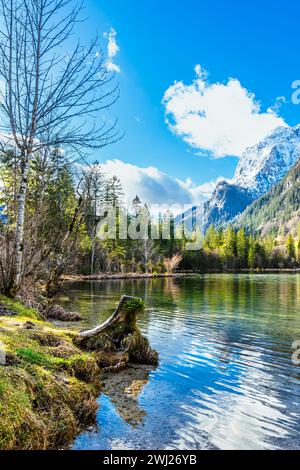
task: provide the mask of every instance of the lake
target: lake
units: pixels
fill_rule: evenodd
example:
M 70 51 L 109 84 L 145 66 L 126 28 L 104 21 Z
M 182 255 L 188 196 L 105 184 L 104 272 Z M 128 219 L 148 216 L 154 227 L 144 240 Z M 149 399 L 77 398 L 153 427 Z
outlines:
M 300 449 L 300 366 L 292 363 L 292 343 L 300 338 L 300 274 L 239 274 L 215 274 L 187 278 L 89 282 L 73 283 L 58 299 L 66 309 L 79 311 L 84 317 L 84 321 L 73 327 L 82 328 L 99 324 L 111 315 L 122 294 L 138 296 L 145 300 L 147 310 L 139 320 L 140 327 L 160 356 L 160 366 L 156 369 L 133 369 L 114 376 L 114 382 L 106 384 L 105 392 L 99 397 L 98 429 L 91 429 L 78 436 L 72 449 L 244 449 Z

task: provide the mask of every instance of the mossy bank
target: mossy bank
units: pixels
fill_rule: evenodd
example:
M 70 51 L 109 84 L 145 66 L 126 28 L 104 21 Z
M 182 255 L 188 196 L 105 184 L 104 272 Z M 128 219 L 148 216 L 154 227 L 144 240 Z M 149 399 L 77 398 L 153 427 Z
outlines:
M 39 314 L 33 309 L 28 308 L 20 303 L 0 296 L 0 450 L 19 449 L 54 449 L 66 447 L 81 430 L 95 423 L 97 407 L 97 398 L 101 390 L 101 375 L 111 369 L 125 367 L 128 361 L 137 361 L 136 345 L 134 351 L 127 347 L 129 336 L 136 337 L 136 324 L 133 322 L 131 331 L 127 331 L 118 343 L 104 343 L 99 340 L 99 347 L 87 348 L 79 339 L 78 333 L 57 327 L 40 319 Z M 140 362 L 157 363 L 157 354 L 148 346 L 149 357 L 139 357 Z

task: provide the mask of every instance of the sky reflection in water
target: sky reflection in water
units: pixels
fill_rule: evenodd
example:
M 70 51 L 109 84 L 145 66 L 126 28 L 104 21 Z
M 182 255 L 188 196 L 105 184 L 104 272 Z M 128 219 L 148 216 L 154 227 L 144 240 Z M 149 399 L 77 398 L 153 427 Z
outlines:
M 209 275 L 196 278 L 76 283 L 59 300 L 71 310 L 79 310 L 85 317 L 84 326 L 98 324 L 109 316 L 123 293 L 145 298 L 147 309 L 140 321 L 140 326 L 160 355 L 160 366 L 154 371 L 142 372 L 147 376 L 136 380 L 135 371 L 129 371 L 129 377 L 124 377 L 111 394 L 112 387 L 101 396 L 98 417 L 99 430 L 80 434 L 74 444 L 73 449 L 259 449 L 300 448 L 300 436 L 299 425 L 300 367 L 291 364 L 292 341 L 300 338 L 300 275 Z M 135 418 L 130 423 L 126 416 L 126 408 Z

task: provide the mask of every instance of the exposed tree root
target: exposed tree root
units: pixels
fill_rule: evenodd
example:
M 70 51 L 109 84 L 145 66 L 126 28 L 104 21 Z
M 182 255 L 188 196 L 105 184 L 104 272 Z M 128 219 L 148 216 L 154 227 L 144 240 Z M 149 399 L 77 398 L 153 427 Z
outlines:
M 126 354 L 126 361 L 120 359 L 116 362 L 132 362 L 157 365 L 158 361 L 158 353 L 150 347 L 148 340 L 141 333 L 137 325 L 137 315 L 142 312 L 144 308 L 143 300 L 136 298 L 123 295 L 117 308 L 111 317 L 101 325 L 91 330 L 81 332 L 75 339 L 76 345 L 83 349 L 90 351 L 103 351 L 113 355 L 119 356 L 121 354 Z
M 114 388 L 107 376 L 113 377 L 113 383 L 118 384 L 115 397 L 117 404 L 119 392 L 124 390 L 125 398 L 123 405 L 119 405 L 121 415 L 131 423 L 138 423 L 145 413 L 140 411 L 134 398 L 140 391 L 147 378 L 142 365 L 138 376 L 132 374 L 132 366 L 129 362 L 157 364 L 158 356 L 140 332 L 136 323 L 137 314 L 143 310 L 143 302 L 139 299 L 123 297 L 113 316 L 103 325 L 91 331 L 79 333 L 53 326 L 41 320 L 38 312 L 15 301 L 1 297 L 0 302 L 6 309 L 17 313 L 14 317 L 0 316 L 0 396 L 0 450 L 54 449 L 67 447 L 78 432 L 95 423 L 98 396 L 106 381 L 107 390 L 112 394 Z M 128 380 L 122 383 L 127 376 Z

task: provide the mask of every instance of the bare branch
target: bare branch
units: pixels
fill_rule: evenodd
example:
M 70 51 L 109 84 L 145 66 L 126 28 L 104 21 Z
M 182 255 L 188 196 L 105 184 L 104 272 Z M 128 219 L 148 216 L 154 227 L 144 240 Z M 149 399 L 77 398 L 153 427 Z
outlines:
M 0 0 L 0 12 L 3 17 L 3 26 L 0 32 L 0 79 L 5 85 L 0 91 L 0 148 L 13 147 L 18 150 L 18 163 L 20 167 L 20 179 L 18 187 L 14 255 L 14 259 L 11 269 L 13 273 L 13 288 L 17 289 L 24 272 L 24 232 L 28 177 L 31 163 L 37 153 L 60 148 L 71 162 L 75 158 L 85 159 L 91 150 L 103 148 L 121 138 L 117 128 L 117 120 L 111 122 L 102 114 L 115 103 L 119 95 L 118 85 L 114 82 L 115 76 L 107 70 L 105 59 L 99 49 L 99 39 L 97 35 L 86 48 L 79 41 L 72 51 L 68 51 L 70 37 L 73 33 L 78 22 L 82 21 L 81 16 L 84 7 L 81 2 L 74 5 L 73 0 Z M 30 259 L 34 258 L 33 250 Z

